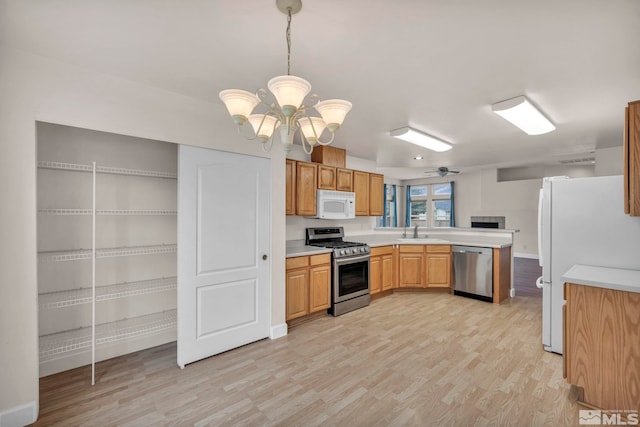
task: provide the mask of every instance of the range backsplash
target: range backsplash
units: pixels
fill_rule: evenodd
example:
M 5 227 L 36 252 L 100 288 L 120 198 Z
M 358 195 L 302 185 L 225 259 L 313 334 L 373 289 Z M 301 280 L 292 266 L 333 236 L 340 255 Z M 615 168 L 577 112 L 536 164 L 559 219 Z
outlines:
M 331 227 L 340 226 L 344 227 L 345 236 L 372 233 L 376 224 L 376 217 L 356 217 L 355 219 L 335 220 L 329 220 L 308 218 L 296 216 L 287 216 L 286 221 L 286 240 L 299 240 L 305 238 L 305 229 L 309 227 Z

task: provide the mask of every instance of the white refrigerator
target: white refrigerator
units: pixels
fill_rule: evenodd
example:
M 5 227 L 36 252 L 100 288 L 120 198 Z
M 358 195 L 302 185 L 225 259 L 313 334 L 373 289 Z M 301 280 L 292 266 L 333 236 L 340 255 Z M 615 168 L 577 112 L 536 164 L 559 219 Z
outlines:
M 634 269 L 640 269 L 640 217 L 631 217 L 623 213 L 623 176 L 618 176 L 569 179 L 565 177 L 556 177 L 544 178 L 539 200 L 538 217 L 538 242 L 539 258 L 543 275 L 537 280 L 537 286 L 543 289 L 543 298 L 542 342 L 545 350 L 561 354 L 563 329 L 562 306 L 564 304 L 562 276 L 575 264 Z

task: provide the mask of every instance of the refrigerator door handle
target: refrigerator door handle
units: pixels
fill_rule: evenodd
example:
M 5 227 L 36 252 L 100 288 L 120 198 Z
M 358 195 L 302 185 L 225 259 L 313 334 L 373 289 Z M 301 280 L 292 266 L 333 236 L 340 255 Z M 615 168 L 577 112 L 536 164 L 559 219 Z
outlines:
M 540 189 L 539 193 L 538 212 L 538 228 L 537 232 L 538 244 L 538 248 L 539 266 L 543 267 L 543 241 L 542 243 L 543 235 L 543 193 L 544 189 Z

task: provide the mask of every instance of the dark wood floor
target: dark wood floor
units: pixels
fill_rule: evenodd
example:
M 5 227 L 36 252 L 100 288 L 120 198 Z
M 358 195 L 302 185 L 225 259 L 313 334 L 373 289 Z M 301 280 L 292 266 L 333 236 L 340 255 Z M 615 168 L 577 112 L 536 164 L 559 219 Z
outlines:
M 516 258 L 514 260 L 514 286 L 517 296 L 521 296 L 542 297 L 542 290 L 536 287 L 535 283 L 538 277 L 542 276 L 542 269 L 538 264 L 538 259 Z

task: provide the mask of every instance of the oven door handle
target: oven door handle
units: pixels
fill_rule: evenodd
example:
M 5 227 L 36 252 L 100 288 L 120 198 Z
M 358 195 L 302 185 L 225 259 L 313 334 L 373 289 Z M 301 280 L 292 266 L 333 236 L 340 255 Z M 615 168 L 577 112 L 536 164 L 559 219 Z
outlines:
M 365 261 L 370 259 L 370 255 L 366 253 L 366 255 L 359 256 L 354 258 L 340 259 L 335 259 L 336 265 L 344 265 L 353 263 L 358 262 Z

